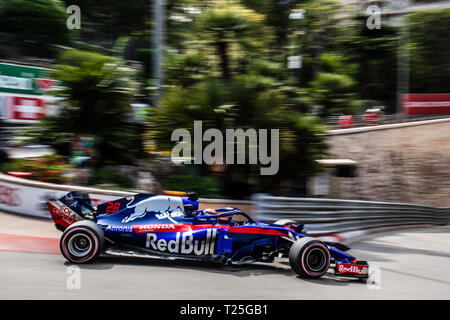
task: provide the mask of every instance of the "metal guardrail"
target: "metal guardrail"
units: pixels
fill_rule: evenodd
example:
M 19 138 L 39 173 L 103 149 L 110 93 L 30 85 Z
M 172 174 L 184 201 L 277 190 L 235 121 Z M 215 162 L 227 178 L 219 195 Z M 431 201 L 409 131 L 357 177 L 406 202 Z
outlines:
M 13 133 L 8 127 L 4 127 L 0 125 L 0 147 L 3 146 L 7 146 L 10 139 L 13 134 Z
M 291 219 L 297 222 L 305 224 L 306 234 L 313 236 L 382 227 L 429 224 L 434 225 L 444 225 L 450 223 L 450 207 L 440 208 L 429 206 L 400 203 L 346 200 L 313 198 L 300 198 L 278 197 L 261 194 L 253 195 L 253 215 L 258 219 L 271 222 L 281 219 Z
M 364 115 L 357 115 L 353 116 L 353 121 L 352 128 L 371 128 L 383 125 L 407 123 L 423 121 L 443 119 L 443 118 L 447 118 L 450 116 L 448 114 L 436 115 L 401 115 L 391 114 L 381 116 L 380 123 L 376 125 L 369 125 L 364 119 Z M 329 116 L 324 119 L 325 123 L 329 126 L 331 131 L 338 130 L 343 130 L 338 123 L 341 116 Z

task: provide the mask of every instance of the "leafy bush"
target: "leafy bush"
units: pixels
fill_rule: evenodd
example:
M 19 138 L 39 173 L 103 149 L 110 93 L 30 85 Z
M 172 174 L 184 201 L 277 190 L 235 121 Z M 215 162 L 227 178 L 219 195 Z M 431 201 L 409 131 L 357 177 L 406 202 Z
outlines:
M 119 171 L 112 168 L 100 168 L 92 173 L 89 179 L 89 184 L 94 185 L 111 184 L 117 186 L 121 188 L 127 189 L 134 188 L 135 184 L 132 178 L 127 175 L 122 173 Z
M 224 198 L 220 191 L 219 181 L 216 177 L 206 176 L 202 176 L 196 175 L 192 173 L 187 174 L 177 174 L 169 176 L 166 179 L 163 183 L 163 187 L 165 190 L 169 190 L 191 192 L 196 192 L 200 197 L 211 198 Z
M 407 17 L 409 24 L 405 27 L 410 30 L 410 63 L 411 85 L 410 92 L 419 93 L 429 93 L 450 92 L 450 30 L 448 27 L 448 22 L 450 18 L 450 8 L 443 10 L 439 10 L 421 11 L 409 14 Z M 402 54 L 405 54 L 405 49 Z
M 331 73 L 317 73 L 315 80 L 309 83 L 310 89 L 309 88 L 312 100 L 315 104 L 323 106 L 325 115 L 353 113 L 351 107 L 355 98 L 353 91 L 354 81 L 347 75 Z
M 53 70 L 49 76 L 64 83 L 64 87 L 54 93 L 65 98 L 60 101 L 58 115 L 48 116 L 39 124 L 35 128 L 34 136 L 38 136 L 38 143 L 53 145 L 59 152 L 68 151 L 64 143 L 71 134 L 75 133 L 80 135 L 93 137 L 96 160 L 99 165 L 119 163 L 131 163 L 142 155 L 142 146 L 140 138 L 140 126 L 132 121 L 132 109 L 130 105 L 137 85 L 133 79 L 133 72 L 124 66 L 123 62 L 117 58 L 105 56 L 100 54 L 75 50 L 68 50 L 63 52 Z
M 18 45 L 33 52 L 30 53 L 44 56 L 56 53 L 55 49 L 50 46 L 53 44 L 66 44 L 69 40 L 69 33 L 66 24 L 66 14 L 64 4 L 59 0 L 8 0 L 6 1 L 0 1 L 0 20 L 2 23 L 2 31 L 13 35 Z
M 20 172 L 31 173 L 30 179 L 44 182 L 59 183 L 63 183 L 67 182 L 64 176 L 64 174 L 70 167 L 65 158 L 54 155 L 36 158 L 22 159 L 16 159 L 6 163 L 1 168 L 3 172 Z

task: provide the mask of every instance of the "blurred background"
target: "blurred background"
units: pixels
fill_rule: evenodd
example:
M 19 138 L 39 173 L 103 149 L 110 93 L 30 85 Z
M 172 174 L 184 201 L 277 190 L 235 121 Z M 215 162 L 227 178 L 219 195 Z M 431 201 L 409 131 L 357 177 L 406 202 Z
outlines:
M 126 191 L 154 193 L 173 191 L 195 191 L 203 198 L 248 199 L 257 192 L 281 196 L 312 197 L 408 202 L 442 206 L 449 205 L 450 175 L 450 123 L 443 120 L 450 116 L 450 1 L 397 0 L 239 0 L 130 0 L 126 1 L 82 0 L 0 0 L 0 169 L 4 174 L 39 181 Z M 193 131 L 194 120 L 203 120 L 203 129 L 216 128 L 224 132 L 228 128 L 280 129 L 280 171 L 274 176 L 260 176 L 259 165 L 190 165 L 172 163 L 170 154 L 175 142 L 171 141 L 171 133 L 179 127 Z M 429 121 L 424 124 L 392 129 L 397 124 L 411 124 L 418 121 Z

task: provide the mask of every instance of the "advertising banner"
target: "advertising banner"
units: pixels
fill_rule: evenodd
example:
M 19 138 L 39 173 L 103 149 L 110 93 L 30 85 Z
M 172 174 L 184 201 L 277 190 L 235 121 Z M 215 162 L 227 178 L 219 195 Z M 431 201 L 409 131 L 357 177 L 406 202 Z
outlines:
M 403 112 L 408 115 L 429 115 L 450 114 L 450 94 L 406 94 L 402 96 L 403 100 Z
M 57 98 L 44 95 L 45 93 L 54 87 L 60 85 L 59 81 L 54 80 L 47 78 L 48 69 L 17 65 L 13 64 L 0 63 L 0 115 L 6 123 L 26 124 L 36 122 L 43 118 L 50 111 L 50 107 Z
M 0 182 L 0 211 L 34 216 L 36 217 L 51 218 L 50 214 L 47 207 L 47 201 L 59 199 L 72 190 L 65 191 L 17 184 L 1 181 Z M 94 206 L 103 203 L 120 198 L 120 196 L 105 195 L 92 193 L 90 197 Z

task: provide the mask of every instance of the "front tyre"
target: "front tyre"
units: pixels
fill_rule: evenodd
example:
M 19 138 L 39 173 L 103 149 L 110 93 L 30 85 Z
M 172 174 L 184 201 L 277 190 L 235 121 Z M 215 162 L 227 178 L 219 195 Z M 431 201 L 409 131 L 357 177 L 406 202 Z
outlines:
M 322 241 L 309 237 L 305 237 L 297 240 L 291 247 L 289 253 L 289 260 L 292 270 L 304 278 L 319 278 L 325 274 L 329 268 L 330 264 L 330 253 L 328 248 Z
M 94 222 L 85 220 L 77 222 L 69 226 L 64 232 L 60 240 L 60 248 L 61 252 L 66 259 L 71 262 L 80 264 L 90 262 L 96 259 L 103 250 L 104 242 L 104 234 L 100 227 Z

